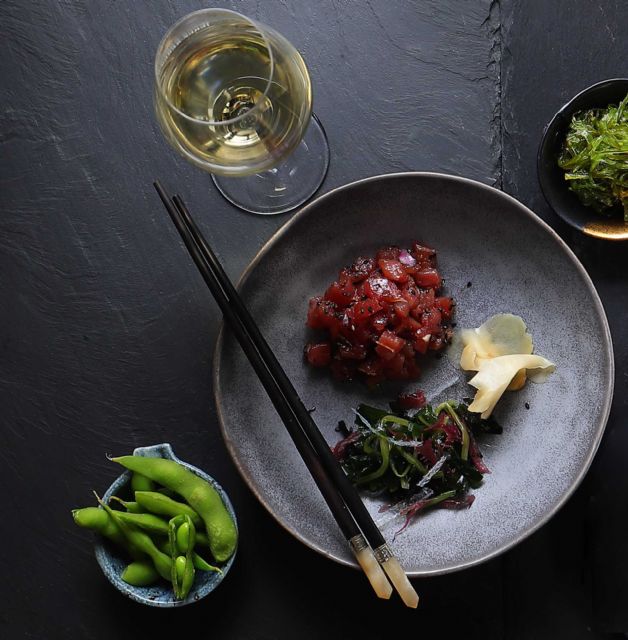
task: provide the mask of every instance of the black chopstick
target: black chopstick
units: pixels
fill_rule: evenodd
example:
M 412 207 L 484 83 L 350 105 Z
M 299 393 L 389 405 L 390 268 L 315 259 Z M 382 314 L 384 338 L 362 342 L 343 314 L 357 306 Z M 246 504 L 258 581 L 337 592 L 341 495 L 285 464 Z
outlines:
M 155 184 L 156 188 L 166 208 L 206 282 L 224 314 L 227 322 L 232 328 L 244 351 L 257 373 L 286 427 L 311 474 L 345 536 L 350 544 L 355 556 L 379 597 L 390 598 L 392 589 L 383 571 L 376 561 L 373 552 L 367 544 L 342 498 L 324 472 L 316 455 L 284 397 L 271 375 L 256 348 L 239 319 L 230 306 L 229 300 L 214 274 L 206 257 L 187 225 L 180 210 L 167 196 L 159 184 Z
M 335 517 L 347 538 L 356 531 L 355 520 L 375 550 L 375 555 L 409 606 L 415 606 L 419 599 L 355 490 L 333 456 L 325 440 L 241 300 L 238 294 L 179 197 L 172 204 L 160 185 L 156 183 L 155 187 L 200 271 L 222 310 L 226 320 L 236 336 L 283 420 Z
M 226 321 L 233 331 L 250 361 L 293 440 L 300 454 L 344 535 L 379 597 L 389 598 L 392 590 L 385 576 L 377 564 L 353 517 L 347 508 L 341 496 L 325 473 L 317 456 L 280 389 L 273 379 L 255 345 L 246 332 L 245 328 L 230 305 L 230 301 L 223 287 L 215 276 L 204 252 L 200 247 L 184 218 L 190 218 L 186 210 L 185 216 L 175 203 L 171 201 L 160 185 L 156 182 L 155 186 L 165 206 L 184 242 L 223 313 Z M 221 267 L 224 278 L 228 279 Z M 216 264 L 218 259 L 212 254 Z
M 317 485 L 329 503 L 333 505 L 333 510 L 342 531 L 348 539 L 360 534 L 359 528 L 339 495 L 324 473 L 320 462 L 292 412 L 288 408 L 283 397 L 278 397 L 278 388 L 272 384 L 268 378 L 268 372 L 253 344 L 245 339 L 242 343 L 242 347 L 254 366 L 282 419 L 285 423 L 301 455 L 304 459 Z M 232 309 L 226 305 L 230 303 L 223 288 L 217 288 L 215 280 L 207 275 L 205 267 L 199 268 L 223 312 L 226 316 L 230 326 L 236 335 L 240 339 L 242 328 L 236 317 L 232 317 Z M 198 245 L 190 244 L 181 227 L 179 219 L 173 216 L 174 221 L 195 261 L 204 261 L 204 256 L 198 254 Z M 182 214 L 175 197 L 173 201 Z M 196 242 L 194 236 L 190 233 L 191 238 Z
M 235 312 L 253 341 L 268 369 L 272 374 L 319 458 L 325 470 L 340 493 L 363 532 L 373 550 L 387 543 L 370 515 L 359 495 L 334 457 L 326 441 L 293 386 L 241 299 L 238 293 L 223 269 L 214 253 L 202 236 L 179 195 L 172 199 L 183 217 L 194 238 L 209 262 L 218 282 L 228 298 L 231 307 Z

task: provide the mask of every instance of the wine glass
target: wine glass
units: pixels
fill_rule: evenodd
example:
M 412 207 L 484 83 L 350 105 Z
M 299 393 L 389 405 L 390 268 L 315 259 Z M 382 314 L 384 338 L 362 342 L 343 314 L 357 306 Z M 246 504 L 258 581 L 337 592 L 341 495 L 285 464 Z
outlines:
M 238 13 L 227 9 L 204 9 L 185 16 L 169 29 L 158 47 L 155 62 L 154 102 L 156 115 L 163 134 L 176 151 L 189 161 L 210 173 L 219 191 L 233 204 L 247 211 L 262 214 L 277 214 L 293 209 L 309 199 L 325 179 L 329 163 L 329 148 L 324 130 L 312 111 L 312 95 L 310 77 L 301 55 L 281 34 Z

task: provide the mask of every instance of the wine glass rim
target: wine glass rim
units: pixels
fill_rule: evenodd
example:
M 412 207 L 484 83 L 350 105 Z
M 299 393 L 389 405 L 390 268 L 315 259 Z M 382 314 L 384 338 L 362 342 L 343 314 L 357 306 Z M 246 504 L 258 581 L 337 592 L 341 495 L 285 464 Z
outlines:
M 210 126 L 227 126 L 236 123 L 253 114 L 264 104 L 274 79 L 275 67 L 274 55 L 270 41 L 266 36 L 265 31 L 261 24 L 245 15 L 231 9 L 215 8 L 205 8 L 186 14 L 174 23 L 165 33 L 158 46 L 154 64 L 154 81 L 157 90 L 170 109 L 189 121 Z M 268 53 L 270 70 L 264 92 L 258 96 L 254 105 L 243 113 L 233 118 L 218 121 L 201 119 L 193 117 L 181 110 L 173 104 L 162 87 L 159 75 L 161 69 L 158 65 L 158 60 L 167 58 L 186 40 L 199 29 L 194 30 L 185 36 L 166 52 L 162 50 L 168 37 L 184 22 L 194 16 L 202 14 L 211 14 L 214 13 L 229 13 L 252 25 L 262 38 Z M 198 28 L 209 27 L 209 23 Z

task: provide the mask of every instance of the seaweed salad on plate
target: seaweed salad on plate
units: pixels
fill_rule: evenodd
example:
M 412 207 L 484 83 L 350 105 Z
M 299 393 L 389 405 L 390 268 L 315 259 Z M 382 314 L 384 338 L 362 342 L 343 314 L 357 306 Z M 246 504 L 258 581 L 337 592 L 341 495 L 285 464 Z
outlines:
M 430 508 L 463 509 L 471 506 L 475 498 L 468 490 L 480 487 L 484 475 L 490 472 L 484 461 L 475 437 L 482 433 L 501 433 L 502 429 L 494 419 L 483 419 L 477 414 L 468 411 L 468 401 L 458 402 L 450 400 L 434 406 L 427 403 L 423 392 L 401 395 L 391 406 L 391 410 L 379 409 L 362 403 L 355 411 L 355 426 L 349 430 L 344 422 L 338 424 L 344 437 L 333 448 L 333 452 L 353 484 L 373 495 L 382 496 L 387 502 L 380 511 L 390 511 L 391 515 L 404 517 L 405 521 L 398 533 L 405 529 L 414 516 Z

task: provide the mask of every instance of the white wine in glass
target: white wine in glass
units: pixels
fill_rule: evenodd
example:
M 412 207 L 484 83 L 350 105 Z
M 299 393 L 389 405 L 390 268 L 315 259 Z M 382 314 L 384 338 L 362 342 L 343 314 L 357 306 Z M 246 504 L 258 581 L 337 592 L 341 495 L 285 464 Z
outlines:
M 186 159 L 212 174 L 215 183 L 225 197 L 240 208 L 257 213 L 269 214 L 287 211 L 303 203 L 317 190 L 326 175 L 330 152 L 321 124 L 312 115 L 312 95 L 309 74 L 300 54 L 282 35 L 235 12 L 223 9 L 206 9 L 185 16 L 170 29 L 159 46 L 155 62 L 155 110 L 162 130 L 169 143 Z

